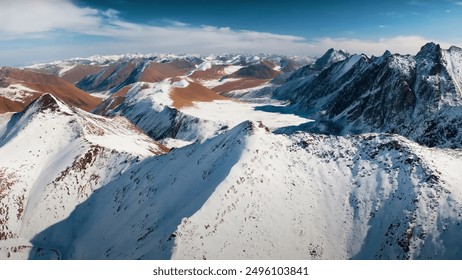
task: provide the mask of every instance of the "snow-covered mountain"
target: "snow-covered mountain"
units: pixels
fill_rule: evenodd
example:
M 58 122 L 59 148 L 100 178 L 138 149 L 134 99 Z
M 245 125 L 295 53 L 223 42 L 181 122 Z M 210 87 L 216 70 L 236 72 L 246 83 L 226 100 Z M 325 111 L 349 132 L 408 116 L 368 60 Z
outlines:
M 351 55 L 347 52 L 342 50 L 336 50 L 331 48 L 322 56 L 317 59 L 314 63 L 306 65 L 297 70 L 292 73 L 288 80 L 292 80 L 306 77 L 312 74 L 316 73 L 329 67 L 333 64 L 337 62 L 343 61 Z
M 232 128 L 245 120 L 264 121 L 272 131 L 283 127 L 300 125 L 310 120 L 295 115 L 264 110 L 264 104 L 246 103 L 226 98 L 209 89 L 189 78 L 185 78 L 176 82 L 171 78 L 158 83 L 150 83 L 142 82 L 136 83 L 130 87 L 120 104 L 117 104 L 117 96 L 108 99 L 109 103 L 104 102 L 96 111 L 105 108 L 113 108 L 104 113 L 109 116 L 124 116 L 154 139 L 160 141 L 170 147 L 177 147 L 197 141 L 202 142 Z
M 211 55 L 209 56 L 173 56 L 131 57 L 113 62 L 105 69 L 93 75 L 88 75 L 75 85 L 91 92 L 103 91 L 97 95 L 107 97 L 93 112 L 110 116 L 124 116 L 153 138 L 175 147 L 197 141 L 203 141 L 228 129 L 245 120 L 261 121 L 266 118 L 279 120 L 280 124 L 271 128 L 279 128 L 286 125 L 298 125 L 308 120 L 291 115 L 286 121 L 282 121 L 283 115 L 272 112 L 266 112 L 256 109 L 264 103 L 244 103 L 225 97 L 255 88 L 270 87 L 271 79 L 299 67 L 306 59 L 293 57 L 271 56 Z M 224 108 L 223 112 L 217 112 L 217 108 Z M 249 115 L 243 115 L 244 112 L 249 112 Z
M 462 98 L 461 89 L 462 49 L 455 47 L 445 50 L 435 43 L 428 43 L 416 56 L 393 54 L 386 52 L 383 56 L 370 58 L 364 55 L 353 55 L 341 62 L 334 63 L 333 65 L 293 86 L 283 86 L 274 92 L 278 98 L 290 100 L 295 110 L 301 113 L 307 113 L 309 117 L 317 121 L 301 129 L 318 132 L 339 134 L 373 132 L 387 132 L 399 134 L 427 146 L 454 147 L 462 148 L 462 133 L 459 133 L 462 122 Z
M 414 258 L 418 259 L 461 258 L 462 253 L 459 241 L 462 199 L 460 188 L 461 177 L 455 166 L 462 165 L 462 153 L 422 147 L 398 136 L 374 134 L 350 137 L 323 136 L 301 133 L 289 136 L 271 134 L 261 123 L 244 122 L 231 130 L 207 141 L 175 150 L 165 155 L 149 158 L 135 165 L 96 192 L 72 212 L 68 218 L 46 229 L 31 240 L 34 248 L 31 258 L 45 258 L 43 252 L 55 252 L 63 258 L 78 259 L 293 259 L 343 259 L 356 258 L 403 259 Z
M 462 217 L 462 130 L 462 50 L 456 47 L 445 50 L 430 42 L 416 56 L 385 53 L 380 58 L 331 50 L 317 60 L 270 55 L 128 55 L 75 59 L 32 66 L 36 75 L 57 76 L 86 96 L 104 98 L 90 113 L 69 105 L 73 100 L 42 93 L 29 97 L 37 99 L 21 112 L 0 114 L 0 258 L 67 259 L 462 259 L 462 245 L 459 236 Z M 5 83 L 2 79 L 3 96 L 23 99 L 30 84 Z M 14 71 L 33 73 L 30 69 Z
M 31 247 L 30 240 L 39 232 L 67 217 L 77 206 L 84 201 L 96 190 L 123 172 L 133 164 L 146 157 L 167 152 L 166 148 L 147 137 L 126 120 L 122 118 L 111 119 L 94 115 L 76 108 L 70 107 L 50 94 L 46 94 L 38 98 L 23 111 L 3 120 L 0 124 L 0 238 L 0 258 L 27 258 Z
M 95 56 L 87 58 L 77 58 L 55 62 L 38 64 L 26 67 L 25 69 L 57 75 L 68 81 L 76 83 L 79 88 L 88 92 L 108 92 L 113 93 L 126 86 L 138 81 L 151 82 L 159 82 L 167 78 L 186 75 L 200 80 L 207 81 L 213 78 L 217 80 L 243 68 L 249 67 L 238 72 L 239 78 L 252 78 L 267 79 L 275 77 L 279 73 L 288 73 L 313 60 L 306 57 L 296 57 L 261 54 L 262 55 L 235 55 L 231 54 L 215 55 L 186 55 L 164 54 L 127 54 L 125 55 L 103 56 Z
M 125 116 L 153 138 L 175 146 L 205 139 L 217 134 L 224 129 L 230 128 L 227 120 L 216 122 L 216 118 L 208 116 L 199 118 L 194 114 L 185 113 L 183 109 L 198 106 L 198 102 L 209 102 L 227 100 L 224 96 L 236 97 L 253 89 L 272 87 L 272 81 L 275 77 L 288 75 L 306 63 L 313 61 L 308 58 L 271 55 L 197 55 L 150 54 L 146 55 L 97 56 L 84 59 L 80 58 L 31 66 L 26 68 L 55 74 L 65 79 L 79 76 L 80 80 L 73 80 L 77 87 L 105 100 L 93 111 L 98 114 L 111 116 L 118 115 Z M 256 99 L 260 103 L 273 102 L 260 96 Z M 265 104 L 256 104 L 251 108 L 245 105 L 245 110 L 255 112 L 254 107 Z M 233 114 L 238 107 L 237 103 L 230 102 Z M 263 120 L 259 117 L 251 120 Z M 301 124 L 297 121 L 290 124 Z M 246 118 L 239 118 L 240 122 Z
M 274 102 L 266 98 L 256 97 L 257 104 L 241 104 L 230 101 L 226 96 L 235 97 L 254 89 L 273 87 L 272 81 L 276 77 L 288 75 L 306 63 L 314 63 L 311 58 L 270 55 L 234 55 L 230 54 L 218 55 L 192 55 L 154 54 L 138 55 L 102 56 L 80 58 L 35 65 L 26 68 L 36 71 L 53 73 L 64 78 L 71 76 L 76 77 L 78 71 L 81 78 L 75 82 L 77 87 L 105 100 L 93 111 L 98 114 L 112 116 L 118 115 L 126 117 L 154 139 L 164 141 L 173 147 L 189 143 L 197 140 L 202 141 L 230 127 L 229 122 L 220 117 L 217 123 L 215 114 L 197 117 L 197 112 L 183 111 L 211 102 L 214 108 L 221 106 L 221 102 L 229 103 L 232 113 L 242 107 L 253 115 L 261 115 L 263 112 L 256 112 L 255 107 Z M 93 71 L 97 66 L 99 70 L 92 73 L 83 71 L 81 66 Z M 241 117 L 231 123 L 234 125 L 248 118 Z M 288 124 L 296 125 L 302 123 L 299 118 L 294 122 L 288 121 Z M 249 118 L 254 121 L 263 120 L 261 116 Z
M 86 58 L 75 58 L 51 62 L 37 64 L 24 67 L 24 69 L 51 74 L 61 77 L 70 82 L 76 83 L 85 77 L 85 76 L 94 74 L 111 66 L 117 64 L 123 64 L 131 62 L 149 61 L 162 62 L 166 62 L 175 59 L 194 60 L 199 56 L 189 55 L 184 55 L 162 54 L 157 55 L 153 54 L 126 54 L 122 55 L 109 55 L 103 56 L 97 55 Z

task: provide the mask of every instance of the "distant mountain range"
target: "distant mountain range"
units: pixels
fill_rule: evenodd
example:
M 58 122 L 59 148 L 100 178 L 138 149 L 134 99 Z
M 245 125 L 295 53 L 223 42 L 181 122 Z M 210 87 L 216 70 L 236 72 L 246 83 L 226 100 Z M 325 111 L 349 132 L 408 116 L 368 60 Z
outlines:
M 462 49 L 455 47 L 445 50 L 433 43 L 429 43 L 415 56 L 386 53 L 382 56 L 370 58 L 364 55 L 355 55 L 335 64 L 318 74 L 308 75 L 303 82 L 283 87 L 277 91 L 276 97 L 290 100 L 294 110 L 303 113 L 310 112 L 309 116 L 317 120 L 307 131 L 341 134 L 372 132 L 385 132 L 399 134 L 426 146 L 435 147 L 462 148 L 462 135 L 459 131 L 462 124 Z
M 0 71 L 0 259 L 462 259 L 462 245 L 460 239 L 462 212 L 462 49 L 455 47 L 446 50 L 433 43 L 427 43 L 416 56 L 385 53 L 378 58 L 331 49 L 318 59 L 270 55 L 142 55 L 96 56 L 35 65 L 19 69 L 4 67 Z

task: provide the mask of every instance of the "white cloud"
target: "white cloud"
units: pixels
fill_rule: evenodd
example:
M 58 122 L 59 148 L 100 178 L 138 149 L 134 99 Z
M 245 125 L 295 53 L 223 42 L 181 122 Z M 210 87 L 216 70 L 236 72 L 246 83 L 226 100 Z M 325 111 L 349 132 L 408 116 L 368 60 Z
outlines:
M 316 56 L 321 55 L 329 48 L 344 49 L 352 53 L 364 53 L 368 55 L 381 55 L 386 49 L 394 52 L 415 54 L 430 39 L 417 36 L 403 36 L 373 40 L 366 40 L 346 38 L 321 38 L 308 40 L 302 37 L 244 30 L 234 30 L 228 27 L 200 26 L 193 26 L 179 22 L 171 21 L 168 26 L 145 25 L 132 23 L 120 19 L 119 12 L 114 10 L 100 11 L 95 9 L 79 7 L 66 0 L 11 0 L 6 4 L 2 1 L 0 5 L 0 40 L 25 39 L 52 35 L 56 30 L 91 35 L 106 36 L 108 40 L 90 44 L 83 42 L 79 45 L 66 45 L 43 47 L 30 46 L 12 50 L 0 50 L 0 60 L 2 64 L 6 63 L 12 65 L 32 63 L 38 60 L 49 60 L 79 56 L 88 56 L 96 54 L 117 54 L 131 52 L 149 53 L 153 52 L 192 53 L 272 53 Z M 11 61 L 20 57 L 25 61 Z M 450 46 L 443 42 L 442 46 Z
M 7 0 L 0 3 L 0 35 L 4 38 L 8 39 L 17 38 L 22 38 L 25 36 L 36 36 L 48 32 L 59 29 L 76 32 L 85 32 L 97 28 L 102 23 L 102 19 L 97 10 L 89 8 L 80 8 L 68 1 L 62 0 Z

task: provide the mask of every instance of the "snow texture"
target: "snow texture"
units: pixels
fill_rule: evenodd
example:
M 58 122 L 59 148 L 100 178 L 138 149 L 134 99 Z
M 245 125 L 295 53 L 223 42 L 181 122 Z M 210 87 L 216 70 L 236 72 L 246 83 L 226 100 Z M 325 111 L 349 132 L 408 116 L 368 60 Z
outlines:
M 32 67 L 62 75 L 77 65 L 102 66 L 105 70 L 86 77 L 80 85 L 95 93 L 108 97 L 107 104 L 111 105 L 113 94 L 128 86 L 128 90 L 118 105 L 107 110 L 108 117 L 98 116 L 69 106 L 47 93 L 19 113 L 0 115 L 0 259 L 451 259 L 462 259 L 462 244 L 460 240 L 462 213 L 462 130 L 462 49 L 455 47 L 446 50 L 430 42 L 415 56 L 386 53 L 379 57 L 356 55 L 330 49 L 318 60 L 270 55 L 179 55 L 167 54 L 96 56 L 36 65 Z M 227 92 L 226 96 L 235 99 L 198 102 L 179 108 L 173 108 L 172 90 L 197 83 L 212 89 L 232 80 L 225 76 L 255 64 L 262 64 L 281 72 L 279 76 L 258 86 Z M 150 83 L 140 81 L 141 74 L 151 62 L 167 63 L 183 61 L 190 67 L 184 74 Z M 0 95 L 16 98 L 28 90 L 13 85 L 0 91 Z M 135 65 L 130 73 L 125 73 L 128 63 Z M 223 72 L 210 74 L 212 68 Z

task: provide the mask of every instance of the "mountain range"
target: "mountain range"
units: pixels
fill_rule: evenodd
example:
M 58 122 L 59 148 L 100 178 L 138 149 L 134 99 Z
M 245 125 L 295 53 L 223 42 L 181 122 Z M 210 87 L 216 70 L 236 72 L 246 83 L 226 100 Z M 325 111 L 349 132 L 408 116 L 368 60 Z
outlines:
M 380 58 L 331 49 L 318 58 L 266 55 L 206 55 L 140 54 L 78 58 L 34 65 L 19 69 L 4 67 L 0 69 L 0 259 L 462 259 L 460 238 L 462 213 L 462 48 L 444 48 L 429 42 L 415 55 L 402 55 L 385 52 Z

